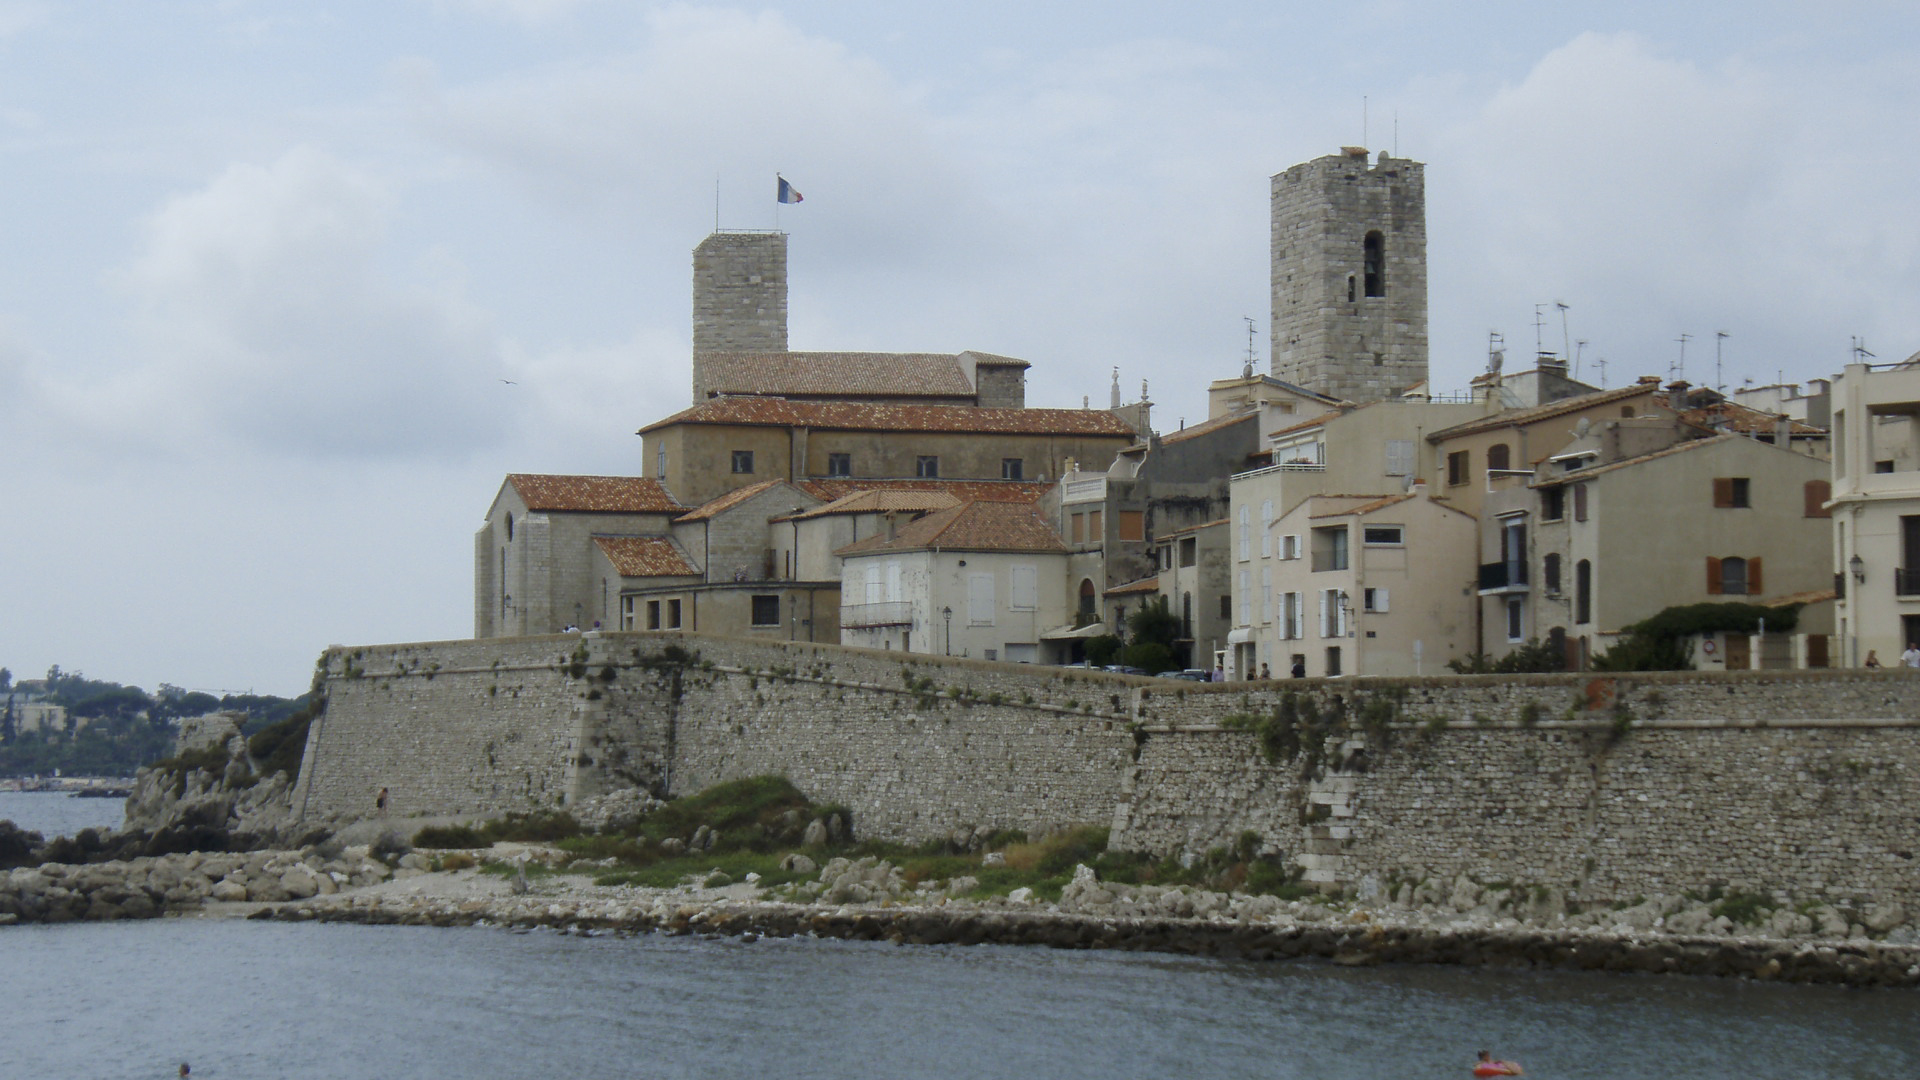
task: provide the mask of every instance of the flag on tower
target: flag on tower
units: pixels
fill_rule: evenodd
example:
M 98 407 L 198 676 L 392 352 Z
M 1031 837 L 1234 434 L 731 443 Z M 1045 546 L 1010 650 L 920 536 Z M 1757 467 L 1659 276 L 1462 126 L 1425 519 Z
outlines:
M 803 195 L 793 188 L 791 184 L 777 173 L 777 202 L 785 204 L 799 203 L 803 201 Z

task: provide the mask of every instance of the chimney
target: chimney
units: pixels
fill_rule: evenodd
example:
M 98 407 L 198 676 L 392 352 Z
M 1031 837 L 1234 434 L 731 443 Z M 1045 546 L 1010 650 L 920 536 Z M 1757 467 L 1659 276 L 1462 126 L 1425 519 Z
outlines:
M 1792 420 L 1788 414 L 1780 414 L 1776 417 L 1775 430 L 1775 438 L 1774 445 L 1783 449 L 1791 449 L 1791 434 Z
M 893 542 L 897 537 L 897 529 L 896 512 L 889 510 L 883 516 L 885 538 L 887 542 Z

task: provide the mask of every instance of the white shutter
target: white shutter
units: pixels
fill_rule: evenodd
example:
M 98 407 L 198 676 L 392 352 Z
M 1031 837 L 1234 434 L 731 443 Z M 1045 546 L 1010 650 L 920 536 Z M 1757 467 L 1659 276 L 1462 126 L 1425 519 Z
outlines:
M 1243 569 L 1238 572 L 1238 587 L 1235 606 L 1233 625 L 1249 625 L 1251 612 L 1250 603 L 1251 587 L 1250 583 L 1251 575 L 1249 570 Z
M 1261 613 L 1259 621 L 1263 624 L 1270 624 L 1273 620 L 1273 592 L 1271 578 L 1271 568 L 1263 567 L 1261 571 Z
M 1263 501 L 1261 512 L 1261 558 L 1267 558 L 1271 556 L 1273 539 L 1270 530 L 1274 517 L 1272 499 Z
M 1385 588 L 1378 588 L 1374 590 L 1375 606 L 1373 610 L 1380 613 L 1385 613 L 1389 611 L 1389 591 Z
M 1014 566 L 1011 570 L 1010 591 L 1011 589 L 1010 606 L 1012 610 L 1033 610 L 1037 608 L 1037 568 L 1033 566 Z
M 1251 544 L 1250 540 L 1251 526 L 1251 508 L 1244 505 L 1240 508 L 1239 520 L 1238 559 L 1245 562 L 1251 558 Z
M 1329 604 L 1330 596 L 1329 592 L 1322 589 L 1319 593 L 1319 628 L 1321 637 L 1332 637 Z
M 995 607 L 994 592 L 994 576 L 990 573 L 975 573 L 968 576 L 968 615 L 969 625 L 978 626 L 994 626 Z
M 885 569 L 876 562 L 866 566 L 865 591 L 865 602 L 871 604 L 884 602 L 885 598 L 883 574 Z
M 886 601 L 895 602 L 903 600 L 901 564 L 898 560 L 889 560 L 886 566 Z
M 1409 440 L 1389 440 L 1386 444 L 1386 474 L 1390 476 L 1407 476 L 1413 472 L 1414 443 Z
M 1305 639 L 1305 625 L 1304 594 L 1297 592 L 1289 593 L 1291 606 L 1290 639 Z

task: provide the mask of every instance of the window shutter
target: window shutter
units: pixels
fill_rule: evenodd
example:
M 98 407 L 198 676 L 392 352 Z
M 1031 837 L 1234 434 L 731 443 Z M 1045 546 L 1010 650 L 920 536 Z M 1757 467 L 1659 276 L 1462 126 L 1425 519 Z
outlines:
M 1389 590 L 1385 588 L 1374 589 L 1375 593 L 1375 604 L 1374 611 L 1381 613 L 1387 613 L 1389 610 Z
M 1713 504 L 1715 508 L 1730 508 L 1734 506 L 1733 487 L 1733 478 L 1714 478 L 1713 483 Z
M 1762 580 L 1761 557 L 1755 556 L 1747 559 L 1747 575 L 1748 595 L 1753 596 L 1759 596 L 1763 593 Z
M 1826 480 L 1810 480 L 1804 484 L 1804 518 L 1829 518 L 1831 515 L 1824 505 L 1831 497 L 1831 483 Z
M 1332 637 L 1331 626 L 1329 618 L 1329 594 L 1323 590 L 1318 593 L 1319 601 L 1319 628 L 1321 637 Z
M 1579 522 L 1585 522 L 1588 518 L 1588 510 L 1587 487 L 1584 483 L 1573 485 L 1575 520 Z
M 1722 581 L 1722 559 L 1717 557 L 1707 557 L 1707 594 L 1712 595 L 1719 595 L 1723 594 Z

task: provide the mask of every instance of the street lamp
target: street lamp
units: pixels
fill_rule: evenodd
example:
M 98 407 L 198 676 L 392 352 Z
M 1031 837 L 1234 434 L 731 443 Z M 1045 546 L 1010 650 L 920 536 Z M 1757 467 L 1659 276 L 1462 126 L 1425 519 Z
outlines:
M 945 640 L 943 648 L 944 655 L 950 656 L 952 607 L 946 606 L 941 610 L 945 621 Z
M 1848 565 L 1849 569 L 1857 583 L 1864 583 L 1866 572 L 1865 562 L 1857 553 L 1850 558 Z

